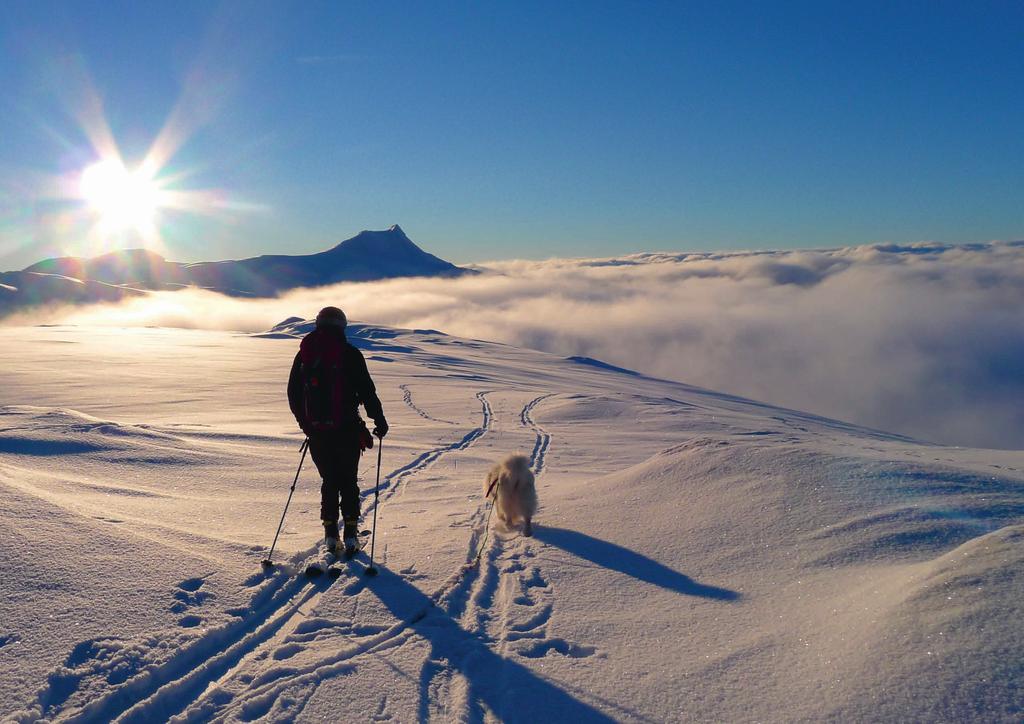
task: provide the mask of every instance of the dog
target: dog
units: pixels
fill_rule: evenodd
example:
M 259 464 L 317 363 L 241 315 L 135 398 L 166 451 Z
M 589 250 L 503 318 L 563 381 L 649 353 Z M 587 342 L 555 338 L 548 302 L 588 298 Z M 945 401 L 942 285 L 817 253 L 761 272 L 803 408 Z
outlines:
M 518 454 L 509 456 L 488 471 L 484 484 L 485 496 L 494 499 L 494 510 L 501 522 L 507 527 L 511 527 L 521 521 L 523 535 L 528 537 L 532 535 L 532 520 L 537 510 L 538 504 L 534 475 L 530 469 L 530 461 L 526 456 Z

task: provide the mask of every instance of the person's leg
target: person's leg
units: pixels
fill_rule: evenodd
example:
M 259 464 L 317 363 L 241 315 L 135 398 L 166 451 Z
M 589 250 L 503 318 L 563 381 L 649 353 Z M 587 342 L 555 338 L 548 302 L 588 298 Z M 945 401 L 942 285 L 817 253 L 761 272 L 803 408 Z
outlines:
M 320 516 L 325 528 L 325 537 L 337 540 L 340 536 L 338 531 L 339 509 L 339 489 L 340 473 L 338 449 L 338 441 L 322 436 L 310 437 L 309 449 L 312 458 L 322 479 L 321 492 L 321 509 Z
M 358 484 L 358 468 L 361 452 L 358 436 L 353 436 L 339 445 L 338 449 L 339 477 L 339 488 L 341 500 L 341 510 L 345 525 L 345 538 L 353 537 L 358 531 L 358 522 L 360 514 L 360 490 Z

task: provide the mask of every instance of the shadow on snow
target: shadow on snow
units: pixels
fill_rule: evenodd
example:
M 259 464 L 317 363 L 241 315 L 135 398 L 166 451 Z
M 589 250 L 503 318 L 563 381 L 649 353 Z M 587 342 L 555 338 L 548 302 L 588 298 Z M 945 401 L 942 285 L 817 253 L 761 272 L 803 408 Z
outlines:
M 592 537 L 574 530 L 545 526 L 539 526 L 534 529 L 534 538 L 605 568 L 619 572 L 677 593 L 725 601 L 734 601 L 742 597 L 740 593 L 729 589 L 702 584 L 650 558 L 618 545 Z
M 403 620 L 431 645 L 431 654 L 420 675 L 420 721 L 430 720 L 431 682 L 440 669 L 449 667 L 465 676 L 469 689 L 470 721 L 483 721 L 486 713 L 479 708 L 481 702 L 503 721 L 541 721 L 612 722 L 611 718 L 588 704 L 577 699 L 556 685 L 519 663 L 496 653 L 477 635 L 464 629 L 427 595 L 401 577 L 381 566 L 379 575 L 368 588 L 393 615 Z M 439 662 L 445 662 L 448 667 L 442 667 Z

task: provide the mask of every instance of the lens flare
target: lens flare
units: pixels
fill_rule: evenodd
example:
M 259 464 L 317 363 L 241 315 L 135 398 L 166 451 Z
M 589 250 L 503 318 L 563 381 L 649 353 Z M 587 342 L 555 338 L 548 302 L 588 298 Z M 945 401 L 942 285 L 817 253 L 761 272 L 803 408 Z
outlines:
M 141 157 L 135 147 L 130 157 L 123 154 L 108 120 L 104 101 L 79 56 L 60 54 L 58 96 L 71 123 L 65 127 L 41 116 L 37 119 L 41 129 L 54 137 L 64 151 L 58 160 L 59 170 L 18 169 L 16 176 L 9 175 L 7 167 L 0 168 L 0 195 L 22 202 L 27 211 L 13 219 L 0 217 L 0 225 L 10 238 L 19 237 L 18 246 L 38 248 L 35 257 L 95 256 L 123 249 L 144 248 L 167 256 L 167 238 L 185 247 L 202 244 L 195 216 L 204 218 L 199 224 L 234 224 L 243 215 L 266 213 L 268 206 L 246 201 L 224 187 L 195 187 L 215 166 L 207 157 L 203 166 L 191 166 L 179 156 L 193 135 L 214 119 L 227 98 L 222 87 L 209 83 L 222 71 L 230 77 L 231 62 L 226 62 L 215 72 L 217 56 L 203 53 L 185 79 L 183 90 L 150 146 Z
M 81 175 L 79 189 L 82 198 L 96 215 L 102 228 L 109 231 L 133 230 L 143 232 L 154 225 L 158 212 L 162 205 L 161 190 L 156 182 L 141 171 L 130 171 L 119 161 L 110 159 L 97 162 L 84 169 Z

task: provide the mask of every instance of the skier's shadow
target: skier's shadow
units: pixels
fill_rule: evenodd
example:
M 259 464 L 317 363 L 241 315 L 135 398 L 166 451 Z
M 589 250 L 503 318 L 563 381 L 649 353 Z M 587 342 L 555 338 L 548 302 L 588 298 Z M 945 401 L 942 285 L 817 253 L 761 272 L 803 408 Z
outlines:
M 367 587 L 395 617 L 409 622 L 409 627 L 429 642 L 431 653 L 421 671 L 419 683 L 420 697 L 418 717 L 420 721 L 429 721 L 437 713 L 430 711 L 433 678 L 445 667 L 460 673 L 468 682 L 469 721 L 482 721 L 486 718 L 480 702 L 503 721 L 535 722 L 540 721 L 608 722 L 615 721 L 590 705 L 577 699 L 563 689 L 517 662 L 493 651 L 481 637 L 465 629 L 429 597 L 417 588 L 386 568 L 379 567 L 379 574 Z
M 574 530 L 538 525 L 534 530 L 534 538 L 598 565 L 682 594 L 732 602 L 742 597 L 740 593 L 729 589 L 702 584 L 650 558 L 618 545 L 592 537 Z

